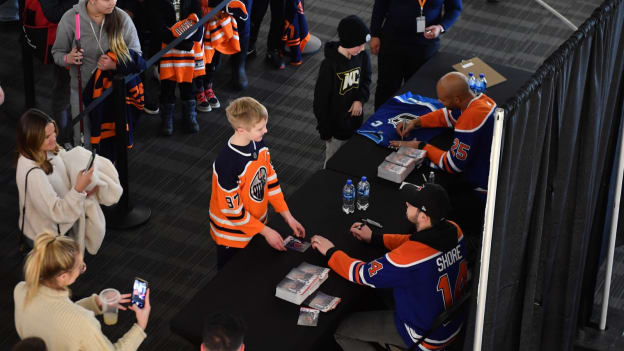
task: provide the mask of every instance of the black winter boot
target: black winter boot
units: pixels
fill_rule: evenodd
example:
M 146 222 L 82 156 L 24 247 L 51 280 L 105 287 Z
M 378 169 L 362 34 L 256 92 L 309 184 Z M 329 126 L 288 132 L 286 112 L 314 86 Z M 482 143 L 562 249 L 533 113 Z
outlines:
M 232 74 L 232 78 L 231 82 L 234 89 L 239 91 L 248 88 L 248 80 L 246 74 L 245 66 L 246 60 L 249 44 L 249 38 L 248 36 L 245 38 L 240 37 L 240 42 L 241 52 L 233 55 L 230 58 Z
M 173 133 L 173 123 L 175 108 L 175 104 L 161 104 L 160 112 L 161 116 L 161 122 L 160 131 L 162 135 L 167 136 L 171 136 Z
M 193 100 L 187 100 L 183 101 L 183 119 L 187 129 L 188 133 L 197 133 L 200 129 L 196 118 L 197 114 L 196 109 L 196 102 L 193 98 Z

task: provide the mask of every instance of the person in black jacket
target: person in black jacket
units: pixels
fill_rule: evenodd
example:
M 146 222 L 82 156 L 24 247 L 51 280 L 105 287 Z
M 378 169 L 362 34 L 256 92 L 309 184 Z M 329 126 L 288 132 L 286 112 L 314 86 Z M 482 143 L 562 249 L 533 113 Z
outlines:
M 371 75 L 370 57 L 365 50 L 366 44 L 370 39 L 369 29 L 359 17 L 352 15 L 341 20 L 338 26 L 339 42 L 328 42 L 325 46 L 325 58 L 321 64 L 315 88 L 313 105 L 314 113 L 318 122 L 317 126 L 321 139 L 326 141 L 325 163 L 354 133 L 362 125 L 362 118 L 363 104 L 368 101 L 370 91 Z
M 449 29 L 459 18 L 462 8 L 462 0 L 375 0 L 371 18 L 371 34 L 370 49 L 371 53 L 378 56 L 378 74 L 374 105 L 376 110 L 396 93 L 399 88 L 425 63 L 437 52 L 440 46 L 440 35 Z M 420 21 L 423 26 L 417 26 Z

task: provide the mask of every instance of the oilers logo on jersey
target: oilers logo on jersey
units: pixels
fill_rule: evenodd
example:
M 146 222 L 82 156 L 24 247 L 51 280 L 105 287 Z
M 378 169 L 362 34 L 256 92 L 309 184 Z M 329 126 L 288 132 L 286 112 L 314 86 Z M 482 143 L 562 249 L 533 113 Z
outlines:
M 419 116 L 409 113 L 403 113 L 401 114 L 393 117 L 389 119 L 388 118 L 388 123 L 393 125 L 396 129 L 399 125 L 402 121 L 409 122 L 414 119 L 418 117 Z
M 360 67 L 356 67 L 351 70 L 337 73 L 338 77 L 341 81 L 339 92 L 340 95 L 343 95 L 349 91 L 355 88 L 359 88 L 360 72 Z
M 257 202 L 262 202 L 264 199 L 264 192 L 265 186 L 267 182 L 267 171 L 265 167 L 260 167 L 256 172 L 252 180 L 249 190 L 251 199 Z
M 385 103 L 357 130 L 357 133 L 366 137 L 383 146 L 390 147 L 389 141 L 394 140 L 402 140 L 396 131 L 397 126 L 404 120 L 408 122 L 420 116 L 439 109 L 444 106 L 436 100 L 407 92 L 402 95 L 396 96 Z M 411 131 L 409 135 L 403 139 L 410 140 L 416 138 L 423 141 L 428 141 L 441 133 L 443 128 L 422 128 Z

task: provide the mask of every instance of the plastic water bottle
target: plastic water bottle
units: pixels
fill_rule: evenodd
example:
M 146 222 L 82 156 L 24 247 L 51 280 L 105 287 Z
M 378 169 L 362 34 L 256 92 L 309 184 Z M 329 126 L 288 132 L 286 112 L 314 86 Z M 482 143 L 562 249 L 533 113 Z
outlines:
M 479 78 L 477 81 L 477 94 L 485 92 L 487 87 L 487 81 L 484 74 L 482 73 L 479 74 Z
M 357 186 L 357 210 L 366 210 L 369 206 L 370 183 L 368 182 L 366 177 L 362 176 L 360 181 Z
M 355 208 L 355 191 L 354 186 L 351 179 L 348 179 L 343 189 L 342 196 L 343 194 L 343 204 L 342 209 L 345 213 L 349 214 L 354 212 Z
M 474 76 L 474 74 L 473 72 L 469 72 L 468 77 L 469 88 L 474 92 L 476 93 L 476 86 L 477 82 Z
M 435 183 L 435 175 L 434 171 L 430 171 L 428 178 L 428 183 Z

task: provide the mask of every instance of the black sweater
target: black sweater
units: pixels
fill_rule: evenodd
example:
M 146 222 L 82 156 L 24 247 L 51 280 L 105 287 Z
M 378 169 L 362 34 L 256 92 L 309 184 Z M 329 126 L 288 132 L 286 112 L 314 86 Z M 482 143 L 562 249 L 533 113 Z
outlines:
M 362 124 L 362 116 L 352 117 L 348 111 L 354 101 L 358 100 L 363 104 L 368 100 L 370 92 L 371 72 L 370 59 L 368 54 L 365 50 L 350 59 L 339 53 L 337 42 L 328 42 L 325 46 L 325 58 L 321 64 L 315 88 L 313 108 L 318 122 L 317 126 L 321 139 L 326 140 L 333 138 L 344 140 L 349 139 Z

